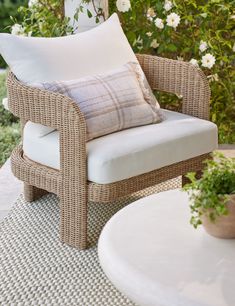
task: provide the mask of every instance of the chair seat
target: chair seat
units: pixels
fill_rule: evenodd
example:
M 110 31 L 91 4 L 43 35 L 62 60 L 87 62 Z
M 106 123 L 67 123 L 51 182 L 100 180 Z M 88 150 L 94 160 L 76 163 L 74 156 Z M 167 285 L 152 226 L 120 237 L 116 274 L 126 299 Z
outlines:
M 115 182 L 145 173 L 182 161 L 204 154 L 211 152 L 217 148 L 217 126 L 211 122 L 175 112 L 164 110 L 166 119 L 161 123 L 128 129 L 95 139 L 87 143 L 88 179 L 89 181 L 100 184 L 106 184 Z M 42 126 L 28 121 L 24 129 L 23 148 L 25 156 L 38 163 L 60 170 L 59 131 L 53 131 L 47 134 L 41 133 Z

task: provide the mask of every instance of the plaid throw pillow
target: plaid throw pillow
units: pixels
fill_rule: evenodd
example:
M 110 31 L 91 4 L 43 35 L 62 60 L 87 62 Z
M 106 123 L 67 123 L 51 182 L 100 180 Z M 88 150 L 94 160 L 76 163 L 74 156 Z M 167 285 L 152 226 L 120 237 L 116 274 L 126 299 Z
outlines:
M 159 122 L 163 120 L 163 116 L 158 103 L 153 95 L 148 83 L 140 68 L 139 64 L 130 62 L 120 68 L 106 74 L 84 77 L 76 80 L 66 81 L 57 81 L 45 83 L 35 83 L 30 85 L 68 96 L 78 104 L 85 117 L 87 125 L 87 140 L 89 140 L 105 135 L 125 129 Z

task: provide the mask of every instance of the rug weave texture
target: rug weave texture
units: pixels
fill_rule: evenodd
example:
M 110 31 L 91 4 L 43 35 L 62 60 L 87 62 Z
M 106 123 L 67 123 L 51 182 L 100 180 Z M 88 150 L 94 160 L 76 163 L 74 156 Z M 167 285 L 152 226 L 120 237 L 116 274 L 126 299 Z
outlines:
M 22 305 L 45 306 L 131 306 L 135 305 L 115 289 L 104 274 L 99 264 L 97 253 L 97 240 L 104 225 L 119 209 L 139 198 L 155 192 L 176 188 L 180 186 L 180 179 L 175 179 L 132 195 L 124 200 L 109 204 L 89 203 L 89 249 L 85 251 L 79 251 L 61 243 L 59 239 L 59 201 L 55 195 L 50 194 L 32 203 L 26 203 L 21 195 L 10 213 L 0 224 L 0 306 L 18 306 Z

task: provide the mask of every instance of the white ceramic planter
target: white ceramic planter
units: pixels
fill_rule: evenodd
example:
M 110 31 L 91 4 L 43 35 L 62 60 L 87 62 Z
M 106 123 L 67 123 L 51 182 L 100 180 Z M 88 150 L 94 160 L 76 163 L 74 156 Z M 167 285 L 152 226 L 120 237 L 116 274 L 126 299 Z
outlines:
M 213 236 L 218 238 L 231 239 L 235 238 L 235 195 L 231 196 L 230 195 L 230 199 L 227 205 L 229 213 L 227 216 L 225 216 L 217 217 L 216 221 L 217 222 L 213 223 L 207 218 L 209 217 L 202 217 L 202 223 L 207 233 Z

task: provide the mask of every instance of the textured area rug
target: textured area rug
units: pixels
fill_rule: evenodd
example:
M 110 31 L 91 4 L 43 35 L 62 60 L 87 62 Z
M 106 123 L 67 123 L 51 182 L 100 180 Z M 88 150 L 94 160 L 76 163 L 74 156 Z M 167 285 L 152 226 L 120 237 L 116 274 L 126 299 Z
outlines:
M 76 250 L 60 243 L 59 238 L 59 211 L 58 198 L 54 195 L 50 194 L 32 203 L 26 203 L 21 195 L 11 212 L 0 224 L 0 306 L 37 305 L 44 306 L 48 305 L 63 306 L 131 306 L 135 305 L 115 289 L 103 273 L 99 264 L 97 253 L 97 240 L 103 227 L 113 214 L 126 205 L 140 198 L 152 193 L 179 187 L 181 183 L 180 179 L 175 179 L 132 195 L 124 200 L 109 204 L 89 203 L 89 240 L 90 248 L 84 252 Z

